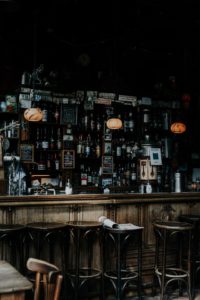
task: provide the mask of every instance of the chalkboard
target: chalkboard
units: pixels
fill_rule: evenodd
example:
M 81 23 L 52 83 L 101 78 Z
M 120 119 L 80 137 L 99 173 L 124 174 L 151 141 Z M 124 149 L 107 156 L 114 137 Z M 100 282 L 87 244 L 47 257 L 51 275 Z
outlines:
M 64 124 L 71 123 L 73 125 L 77 125 L 77 107 L 76 105 L 62 104 L 61 115 L 61 124 L 66 125 Z
M 20 147 L 20 157 L 21 161 L 29 163 L 34 161 L 34 146 L 29 144 L 21 144 Z

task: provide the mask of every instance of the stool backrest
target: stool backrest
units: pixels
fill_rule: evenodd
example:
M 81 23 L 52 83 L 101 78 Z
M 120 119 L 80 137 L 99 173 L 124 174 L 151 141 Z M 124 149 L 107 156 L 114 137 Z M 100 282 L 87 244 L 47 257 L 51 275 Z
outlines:
M 33 258 L 29 258 L 27 261 L 27 269 L 35 273 L 35 279 L 34 296 L 34 300 L 38 300 L 41 299 L 41 295 L 43 295 L 42 299 L 47 300 L 59 300 L 63 278 L 58 267 L 54 265 L 49 263 L 46 261 Z

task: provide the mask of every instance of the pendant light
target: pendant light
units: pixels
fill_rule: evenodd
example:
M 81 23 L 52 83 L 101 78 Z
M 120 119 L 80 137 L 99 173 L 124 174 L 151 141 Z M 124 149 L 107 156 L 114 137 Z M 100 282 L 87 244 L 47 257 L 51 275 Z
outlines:
M 107 127 L 108 128 L 112 130 L 114 130 L 121 129 L 123 124 L 122 123 L 121 119 L 119 118 L 109 118 L 106 123 Z
M 30 94 L 32 94 L 32 98 L 34 103 L 36 98 L 35 92 L 35 88 L 37 72 L 36 68 L 37 50 L 37 22 L 34 23 L 33 42 L 33 64 L 32 83 L 32 88 L 33 88 Z M 32 107 L 32 104 L 31 107 L 26 109 L 24 112 L 24 119 L 30 122 L 37 122 L 41 121 L 43 117 L 43 113 L 41 109 L 38 107 Z
M 175 122 L 171 124 L 170 129 L 172 133 L 177 134 L 183 134 L 186 130 L 186 125 L 182 122 Z

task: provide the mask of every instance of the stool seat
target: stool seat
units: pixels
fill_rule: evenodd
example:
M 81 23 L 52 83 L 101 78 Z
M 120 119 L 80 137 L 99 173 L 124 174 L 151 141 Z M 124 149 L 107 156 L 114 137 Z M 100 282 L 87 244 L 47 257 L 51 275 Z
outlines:
M 55 230 L 66 227 L 66 224 L 65 223 L 53 222 L 31 222 L 33 223 L 28 223 L 27 222 L 26 227 L 30 229 L 43 230 L 41 231 Z
M 188 295 L 190 300 L 192 299 L 191 280 L 191 272 L 192 260 L 191 256 L 192 242 L 193 225 L 186 222 L 174 221 L 157 221 L 153 223 L 153 224 L 156 241 L 155 258 L 155 265 L 154 272 L 158 279 L 160 287 L 161 293 L 160 299 L 162 300 L 169 284 L 175 283 L 177 281 L 179 285 L 184 284 L 187 290 Z M 182 289 L 178 290 L 181 294 Z
M 19 230 L 24 230 L 25 228 L 25 226 L 24 225 L 16 224 L 0 224 L 0 233 L 8 233 L 13 232 Z
M 95 279 L 95 288 L 99 282 L 96 280 L 101 279 L 102 272 L 101 265 L 101 232 L 102 226 L 99 222 L 91 221 L 71 221 L 67 223 L 67 227 L 69 231 L 70 235 L 70 243 L 67 255 L 68 259 L 66 270 L 66 275 L 69 280 L 72 290 L 73 300 L 81 299 L 85 292 L 89 296 L 91 286 L 90 283 Z M 97 253 L 93 251 L 98 251 Z
M 103 270 L 104 284 L 108 286 L 107 290 L 111 293 L 113 288 L 117 300 L 123 300 L 125 296 L 125 291 L 135 293 L 137 293 L 139 299 L 141 299 L 141 294 L 142 278 L 141 274 L 142 256 L 142 234 L 143 228 L 138 226 L 138 229 L 121 229 L 105 227 L 103 229 Z M 130 262 L 128 258 L 128 254 L 130 251 L 134 254 L 135 260 L 134 262 Z M 104 292 L 103 299 L 106 299 L 105 287 Z M 109 288 L 109 282 L 112 288 L 110 292 Z
M 189 230 L 193 229 L 193 226 L 192 225 L 187 223 L 187 222 L 170 221 L 158 221 L 152 224 L 155 226 L 155 227 L 167 230 L 171 230 L 172 231 L 176 230 L 181 231 L 181 230 L 186 231 L 184 230 Z

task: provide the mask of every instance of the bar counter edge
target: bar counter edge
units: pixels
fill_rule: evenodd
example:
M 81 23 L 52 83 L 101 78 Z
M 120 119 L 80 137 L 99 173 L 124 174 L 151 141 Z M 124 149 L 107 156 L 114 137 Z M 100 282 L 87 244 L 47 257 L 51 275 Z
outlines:
M 169 203 L 192 202 L 200 202 L 200 192 L 185 192 L 181 193 L 164 193 L 142 194 L 137 193 L 133 194 L 88 194 L 56 195 L 26 195 L 20 196 L 0 195 L 0 207 L 11 206 L 25 206 L 66 205 L 95 205 L 128 204 L 162 203 L 171 202 Z

